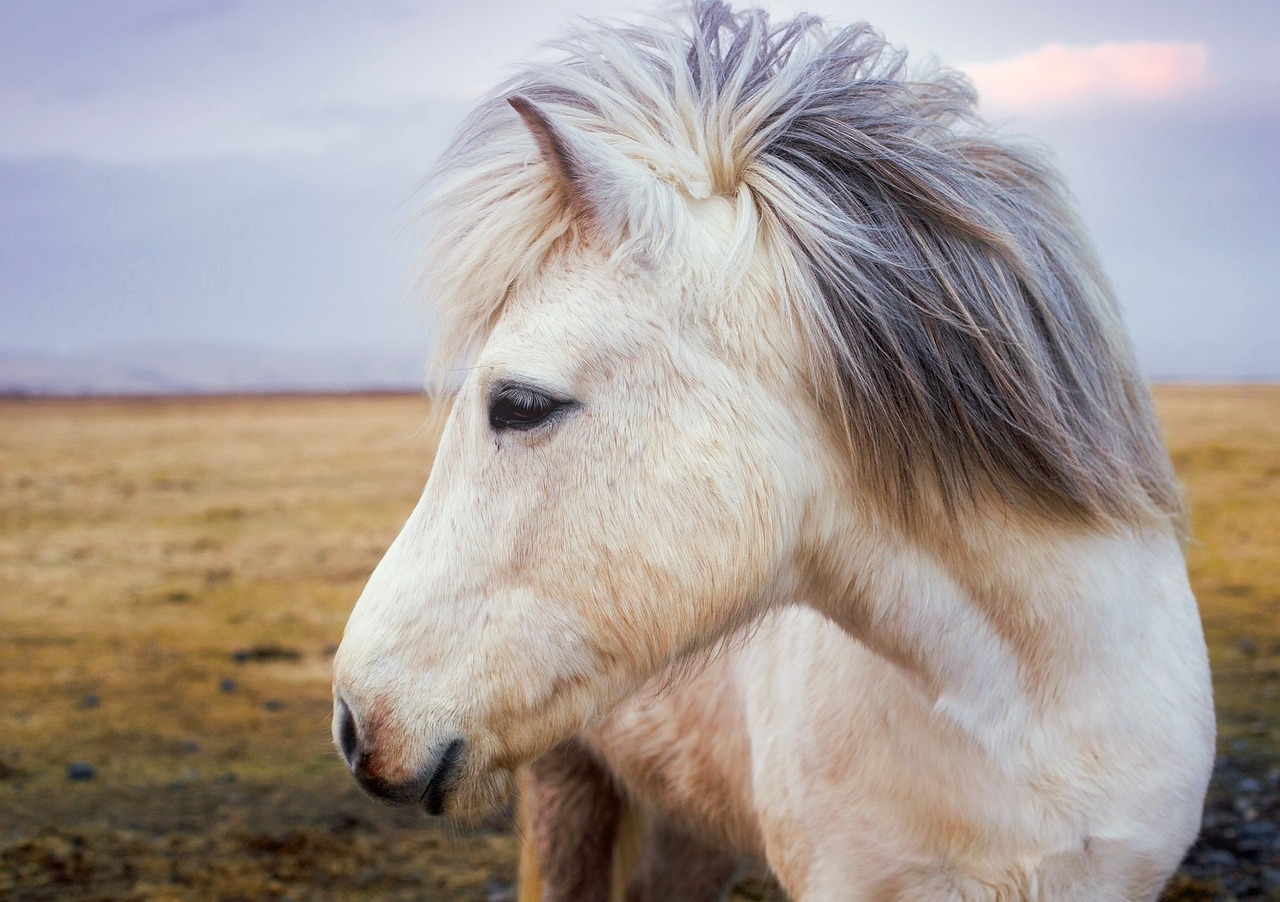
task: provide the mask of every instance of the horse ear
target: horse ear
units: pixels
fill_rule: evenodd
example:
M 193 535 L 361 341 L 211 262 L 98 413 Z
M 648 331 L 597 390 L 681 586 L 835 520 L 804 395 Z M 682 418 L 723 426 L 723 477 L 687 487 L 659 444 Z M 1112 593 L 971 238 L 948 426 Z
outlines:
M 524 96 L 517 94 L 506 98 L 531 133 L 565 200 L 606 237 L 618 242 L 631 238 L 648 237 L 659 243 L 669 236 L 674 218 L 675 194 L 648 171 L 599 139 L 558 123 L 540 107 Z
M 581 193 L 585 179 L 584 167 L 587 163 L 581 150 L 573 145 L 577 142 L 538 106 L 524 96 L 516 94 L 507 98 L 510 105 L 517 112 L 532 135 L 544 160 L 550 167 L 556 179 L 567 198 L 571 199 Z

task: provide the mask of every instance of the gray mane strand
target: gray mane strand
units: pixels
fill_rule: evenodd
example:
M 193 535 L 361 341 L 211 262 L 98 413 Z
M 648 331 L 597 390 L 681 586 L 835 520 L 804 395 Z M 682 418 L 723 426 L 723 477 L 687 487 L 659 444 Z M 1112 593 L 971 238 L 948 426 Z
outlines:
M 1101 525 L 1181 523 L 1181 505 L 1171 468 L 1111 290 L 1052 170 L 1035 153 L 994 137 L 975 114 L 973 92 L 961 75 L 944 70 L 913 78 L 902 55 L 863 24 L 832 33 L 811 16 L 774 25 L 762 11 L 734 12 L 718 1 L 694 4 L 689 29 L 590 26 L 560 46 L 564 57 L 520 73 L 479 109 L 446 158 L 432 215 L 440 221 L 430 251 L 432 272 L 471 265 L 472 281 L 457 275 L 432 276 L 455 350 L 482 337 L 509 285 L 570 227 L 548 195 L 545 173 L 528 172 L 529 140 L 502 99 L 521 92 L 585 130 L 622 139 L 628 154 L 697 159 L 713 191 L 732 198 L 746 186 L 765 234 L 780 235 L 791 277 L 788 297 L 824 365 L 816 380 L 827 387 L 868 486 L 909 520 L 969 512 L 978 499 L 995 498 L 1054 519 Z M 496 252 L 507 262 L 486 258 L 484 284 L 476 283 L 480 258 Z M 480 208 L 501 230 L 475 221 Z

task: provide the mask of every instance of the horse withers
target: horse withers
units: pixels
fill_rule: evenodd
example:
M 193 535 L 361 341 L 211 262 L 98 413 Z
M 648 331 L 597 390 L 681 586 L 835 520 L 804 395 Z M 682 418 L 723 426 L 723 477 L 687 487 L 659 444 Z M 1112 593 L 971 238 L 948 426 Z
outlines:
M 440 165 L 429 209 L 426 288 L 439 313 L 437 360 L 467 363 L 424 495 L 357 601 L 335 661 L 335 740 L 357 779 L 376 797 L 457 816 L 504 804 L 520 767 L 577 742 L 611 775 L 625 800 L 712 847 L 763 858 L 792 899 L 1141 900 L 1154 898 L 1196 834 L 1213 752 L 1213 710 L 1203 634 L 1184 566 L 1179 492 L 1113 296 L 1054 174 L 1035 153 L 997 137 L 977 118 L 969 84 L 946 69 L 918 76 L 865 25 L 834 32 L 808 16 L 776 25 L 764 13 L 699 2 L 684 27 L 591 25 L 560 44 L 560 57 L 528 68 L 478 106 Z

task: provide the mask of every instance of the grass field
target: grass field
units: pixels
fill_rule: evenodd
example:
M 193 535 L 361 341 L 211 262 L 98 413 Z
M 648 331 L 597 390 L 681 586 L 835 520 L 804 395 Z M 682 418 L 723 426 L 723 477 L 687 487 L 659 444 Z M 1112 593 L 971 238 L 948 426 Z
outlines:
M 344 621 L 364 581 L 412 507 L 428 472 L 434 441 L 428 401 L 412 397 L 0 401 L 0 898 L 35 899 L 366 899 L 498 897 L 513 874 L 516 842 L 501 825 L 460 834 L 410 813 L 386 810 L 360 796 L 329 746 L 329 666 Z M 1280 563 L 1280 387 L 1169 386 L 1157 390 L 1159 408 L 1192 511 L 1191 569 L 1211 646 L 1223 753 L 1264 777 L 1280 764 Z M 1184 881 L 1179 898 L 1216 898 L 1212 893 Z

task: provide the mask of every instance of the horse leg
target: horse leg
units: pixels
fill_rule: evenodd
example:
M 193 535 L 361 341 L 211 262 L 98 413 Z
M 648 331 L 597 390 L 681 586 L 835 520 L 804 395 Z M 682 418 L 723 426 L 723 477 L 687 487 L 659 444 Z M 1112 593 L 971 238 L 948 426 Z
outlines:
M 581 743 L 570 739 L 528 766 L 522 781 L 519 820 L 522 837 L 517 902 L 645 902 L 715 902 L 725 897 L 740 866 L 739 859 L 682 831 L 660 816 L 647 816 L 621 796 L 610 773 Z
M 580 743 L 571 739 L 537 759 L 526 769 L 521 790 L 521 861 L 517 902 L 610 902 L 612 894 L 615 848 L 618 842 L 625 806 L 613 783 L 612 778 Z
M 740 869 L 740 858 L 700 840 L 660 818 L 654 818 L 647 831 L 634 874 L 627 888 L 626 902 L 666 902 L 671 899 L 686 902 L 717 902 L 726 898 Z

